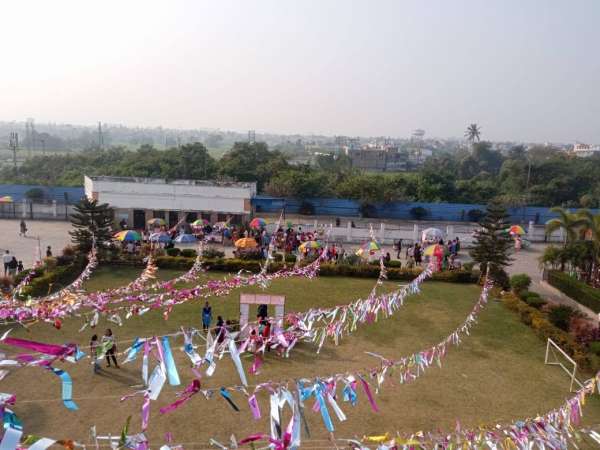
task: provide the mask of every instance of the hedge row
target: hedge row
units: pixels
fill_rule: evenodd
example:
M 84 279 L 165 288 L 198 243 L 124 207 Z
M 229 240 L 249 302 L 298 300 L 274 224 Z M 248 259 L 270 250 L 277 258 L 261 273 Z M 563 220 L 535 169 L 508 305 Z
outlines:
M 44 271 L 41 275 L 37 276 L 31 280 L 30 284 L 24 287 L 21 292 L 21 298 L 27 298 L 28 296 L 37 297 L 48 295 L 51 292 L 58 291 L 74 281 L 81 273 L 84 269 L 87 263 L 86 259 L 83 258 L 74 260 L 70 265 L 58 266 L 50 270 Z
M 320 276 L 345 276 L 367 278 L 377 278 L 379 274 L 379 267 L 371 265 L 360 265 L 356 266 L 341 264 L 333 264 L 323 263 L 319 272 Z M 205 266 L 210 270 L 232 272 L 237 272 L 241 270 L 256 272 L 260 271 L 260 261 L 233 259 L 223 259 L 205 260 Z M 472 283 L 477 281 L 477 275 L 467 271 L 448 271 L 433 273 L 432 280 L 462 283 Z M 193 258 L 163 256 L 155 258 L 156 265 L 160 268 L 187 270 L 195 263 Z M 421 273 L 422 268 L 408 269 L 388 268 L 387 275 L 389 280 L 402 281 L 410 281 Z M 274 272 L 280 270 L 285 266 L 281 263 L 276 262 L 269 264 L 269 272 Z
M 541 338 L 545 341 L 550 338 L 561 348 L 575 360 L 580 367 L 585 368 L 589 368 L 591 363 L 590 359 L 584 347 L 577 343 L 571 335 L 555 326 L 550 322 L 540 310 L 530 306 L 512 293 L 508 293 L 503 296 L 503 303 L 511 310 L 519 314 L 520 320 L 525 324 L 531 327 L 537 336 Z
M 600 313 L 600 290 L 595 289 L 563 272 L 557 271 L 550 271 L 548 275 L 548 283 L 558 289 L 566 295 L 581 304 L 590 308 L 596 313 Z

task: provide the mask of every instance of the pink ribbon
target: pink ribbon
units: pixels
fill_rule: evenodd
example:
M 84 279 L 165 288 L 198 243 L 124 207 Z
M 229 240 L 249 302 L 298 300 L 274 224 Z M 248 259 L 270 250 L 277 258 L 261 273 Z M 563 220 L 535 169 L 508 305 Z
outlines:
M 33 351 L 45 354 L 59 357 L 68 355 L 75 351 L 75 344 L 59 345 L 48 344 L 16 338 L 7 337 L 1 341 L 4 344 L 27 349 Z
M 360 376 L 360 380 L 363 388 L 372 408 L 374 412 L 379 412 L 379 410 L 376 404 L 370 389 L 369 385 L 365 379 L 361 377 Z

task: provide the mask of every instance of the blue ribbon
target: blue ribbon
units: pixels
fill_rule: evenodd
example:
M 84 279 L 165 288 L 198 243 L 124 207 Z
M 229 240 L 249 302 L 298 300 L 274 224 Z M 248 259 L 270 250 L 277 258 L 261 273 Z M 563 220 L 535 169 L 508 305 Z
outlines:
M 164 354 L 164 361 L 166 368 L 169 384 L 172 386 L 176 386 L 181 384 L 177 369 L 175 363 L 170 346 L 168 336 L 162 336 L 162 343 Z
M 68 373 L 60 369 L 49 367 L 49 369 L 61 379 L 62 383 L 62 397 L 64 406 L 68 409 L 73 411 L 78 410 L 78 406 L 76 404 L 72 399 L 72 379 Z
M 137 355 L 142 347 L 143 347 L 144 343 L 145 340 L 140 340 L 140 338 L 135 338 L 134 342 L 130 348 L 124 363 L 130 362 L 136 359 Z
M 346 385 L 343 390 L 343 401 L 348 402 L 348 401 L 353 405 L 351 406 L 355 406 L 357 402 L 357 395 L 355 391 L 349 386 L 351 385 Z
M 320 410 L 324 423 L 326 427 L 329 432 L 334 432 L 334 427 L 325 402 L 323 395 L 323 388 L 321 384 L 317 384 L 315 387 L 314 393 L 319 403 Z
M 4 429 L 12 428 L 18 430 L 22 430 L 22 424 L 21 420 L 17 417 L 15 413 L 10 410 L 5 409 L 3 415 L 3 425 Z

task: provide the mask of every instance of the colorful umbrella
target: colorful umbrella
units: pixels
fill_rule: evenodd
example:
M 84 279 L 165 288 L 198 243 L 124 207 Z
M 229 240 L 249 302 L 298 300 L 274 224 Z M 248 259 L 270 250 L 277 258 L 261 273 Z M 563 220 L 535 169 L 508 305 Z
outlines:
M 508 233 L 512 235 L 522 235 L 526 234 L 525 230 L 519 225 L 513 225 L 508 229 Z
M 122 231 L 115 234 L 114 237 L 116 240 L 126 242 L 141 241 L 141 237 L 139 233 L 135 231 L 131 230 L 125 230 L 127 231 Z
M 369 255 L 376 251 L 379 251 L 381 248 L 379 244 L 374 241 L 370 241 L 365 243 L 357 250 L 356 255 L 361 256 L 365 255 Z
M 179 243 L 193 243 L 197 242 L 197 238 L 194 235 L 190 234 L 179 234 L 174 240 L 174 242 Z
M 321 247 L 321 245 L 319 242 L 312 240 L 311 241 L 307 241 L 303 243 L 299 246 L 299 248 L 301 251 L 305 251 L 307 249 L 316 249 Z
M 436 242 L 443 238 L 443 233 L 440 229 L 434 228 L 428 228 L 422 231 L 422 242 L 428 242 L 434 241 Z
M 237 240 L 234 244 L 236 248 L 244 248 L 242 249 L 249 248 L 255 248 L 257 247 L 257 243 L 255 239 L 251 238 L 242 238 Z
M 256 229 L 264 228 L 266 226 L 266 222 L 264 219 L 260 218 L 254 218 L 250 223 L 250 227 Z
M 148 225 L 154 227 L 166 226 L 166 222 L 164 219 L 160 218 L 153 218 L 148 221 Z
M 4 197 L 0 197 L 0 203 L 11 203 L 13 202 L 13 198 L 10 196 L 2 196 Z
M 206 219 L 198 219 L 191 223 L 191 225 L 192 227 L 199 228 L 203 227 L 209 224 L 209 221 Z
M 214 228 L 220 229 L 222 230 L 231 228 L 228 222 L 218 222 L 214 224 Z
M 166 233 L 162 232 L 160 233 L 154 233 L 150 234 L 149 239 L 151 242 L 166 243 L 171 241 L 171 237 Z
M 429 246 L 424 250 L 423 255 L 427 256 L 431 256 L 442 257 L 444 256 L 446 250 L 444 246 L 438 244 L 434 244 Z

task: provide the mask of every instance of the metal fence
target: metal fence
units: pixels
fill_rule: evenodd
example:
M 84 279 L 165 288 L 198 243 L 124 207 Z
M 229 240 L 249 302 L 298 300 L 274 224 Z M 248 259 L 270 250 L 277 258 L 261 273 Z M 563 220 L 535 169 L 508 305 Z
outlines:
M 45 203 L 36 203 L 23 200 L 22 202 L 0 203 L 0 218 L 11 219 L 46 220 L 69 220 L 69 216 L 73 213 L 74 209 L 73 205 L 64 203 L 60 203 L 55 200 Z

